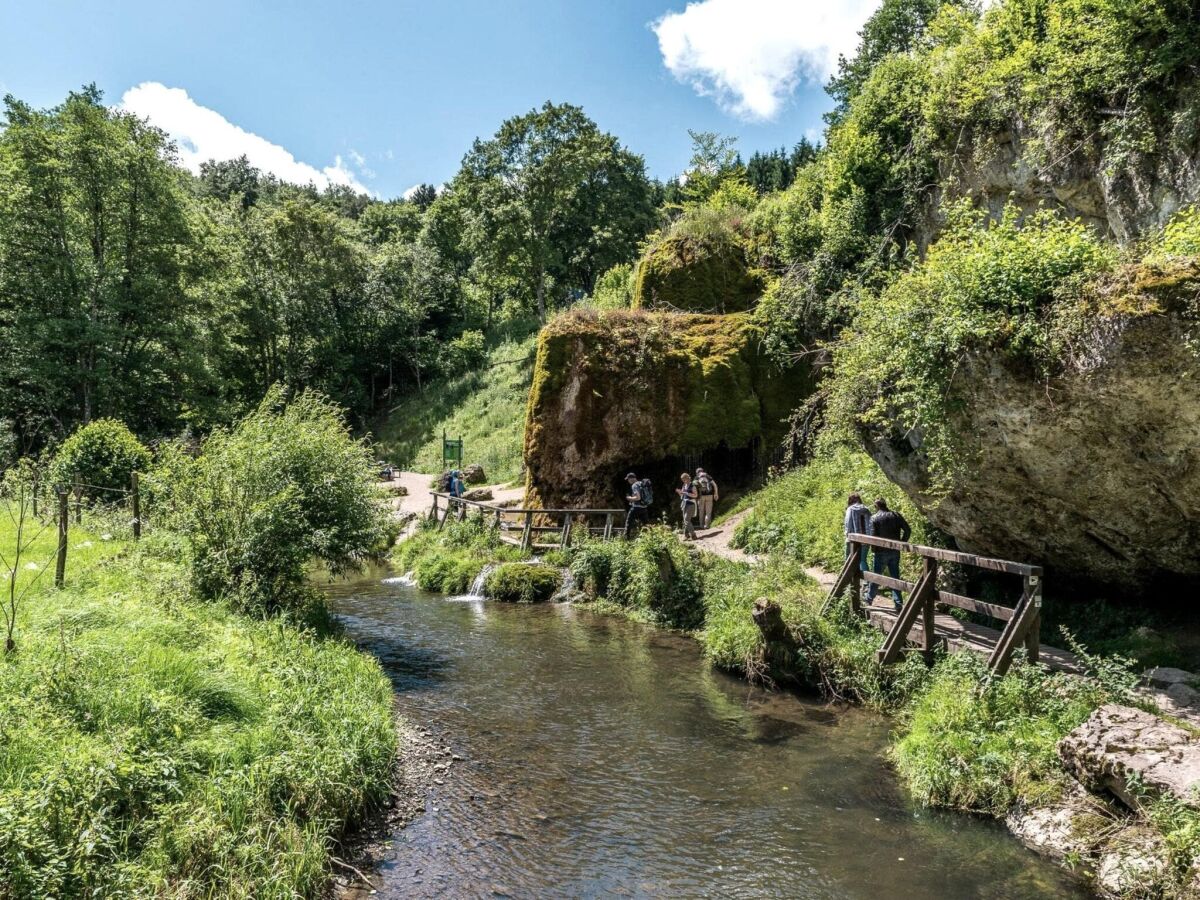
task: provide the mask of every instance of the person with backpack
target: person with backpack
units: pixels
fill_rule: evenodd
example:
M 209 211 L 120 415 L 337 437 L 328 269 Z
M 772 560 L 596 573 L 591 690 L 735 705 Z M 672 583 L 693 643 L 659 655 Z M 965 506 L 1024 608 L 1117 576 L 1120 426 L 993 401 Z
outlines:
M 873 536 L 906 543 L 911 535 L 911 527 L 901 514 L 890 510 L 886 501 L 879 497 L 874 504 L 877 511 L 870 519 L 870 532 Z M 886 574 L 892 578 L 900 579 L 900 550 L 875 547 L 873 553 L 873 564 L 872 569 L 875 574 Z M 902 604 L 902 592 L 893 588 L 894 605 L 898 611 Z M 878 587 L 875 583 L 871 583 L 868 596 L 868 604 L 873 603 Z
M 696 534 L 694 521 L 697 507 L 697 493 L 689 474 L 685 472 L 681 476 L 681 487 L 676 489 L 676 493 L 681 497 L 681 514 L 683 521 L 684 539 L 696 540 Z
M 626 477 L 626 481 L 629 486 L 625 499 L 629 506 L 625 523 L 625 535 L 628 540 L 636 536 L 637 531 L 648 522 L 648 509 L 653 501 L 652 487 L 649 479 L 639 480 L 634 472 L 629 472 Z
M 856 492 L 849 495 L 844 520 L 844 530 L 846 537 L 846 557 L 850 556 L 853 548 L 849 538 L 851 534 L 871 535 L 871 513 L 867 506 L 862 502 L 861 495 Z M 865 544 L 861 549 L 859 566 L 861 571 L 867 571 L 868 565 L 868 548 Z
M 704 529 L 711 527 L 715 503 L 719 500 L 719 490 L 717 484 L 703 468 L 697 468 L 694 482 L 698 497 L 698 514 L 699 526 Z

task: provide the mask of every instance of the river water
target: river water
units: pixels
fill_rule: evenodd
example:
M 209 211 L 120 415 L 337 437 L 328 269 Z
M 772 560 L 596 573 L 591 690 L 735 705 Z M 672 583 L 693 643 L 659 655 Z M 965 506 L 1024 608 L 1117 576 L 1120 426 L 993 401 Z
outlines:
M 331 602 L 354 639 L 377 656 L 392 678 L 402 712 L 463 758 L 428 797 L 425 813 L 395 836 L 394 853 L 374 877 L 384 897 L 589 897 L 1018 898 L 1086 896 L 1067 874 L 1025 850 L 997 823 L 919 808 L 907 800 L 884 760 L 889 724 L 883 717 L 785 694 L 764 692 L 713 670 L 688 638 L 562 605 L 523 606 L 446 599 L 376 577 L 330 585 Z

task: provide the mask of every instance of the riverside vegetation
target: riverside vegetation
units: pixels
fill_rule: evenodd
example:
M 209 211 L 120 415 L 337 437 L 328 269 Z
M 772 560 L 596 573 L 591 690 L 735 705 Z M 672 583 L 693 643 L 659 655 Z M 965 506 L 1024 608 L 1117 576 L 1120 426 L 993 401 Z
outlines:
M 16 613 L 15 646 L 0 662 L 0 895 L 15 897 L 316 897 L 327 887 L 336 840 L 345 828 L 388 798 L 397 743 L 390 684 L 375 661 L 338 637 L 303 572 L 314 555 L 336 569 L 382 546 L 387 536 L 377 509 L 369 457 L 328 402 L 307 394 L 286 402 L 276 393 L 242 424 L 209 438 L 195 458 L 174 447 L 162 447 L 146 474 L 149 526 L 141 542 L 127 541 L 89 505 L 82 528 L 71 528 L 67 585 L 59 590 L 42 573 L 58 541 L 51 527 L 29 544 L 14 577 L 23 596 Z M 110 462 L 131 438 L 113 423 L 97 422 L 64 445 L 64 452 L 86 447 Z M 21 518 L 0 513 L 0 552 L 10 554 Z M 6 508 L 14 508 L 23 494 L 17 469 L 6 482 Z

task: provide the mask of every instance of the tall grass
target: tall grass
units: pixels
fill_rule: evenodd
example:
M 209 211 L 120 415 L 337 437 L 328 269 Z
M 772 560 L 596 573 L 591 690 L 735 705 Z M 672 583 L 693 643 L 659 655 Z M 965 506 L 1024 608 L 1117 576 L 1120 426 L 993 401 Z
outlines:
M 246 619 L 220 604 L 192 602 L 178 539 L 160 532 L 133 548 L 78 529 L 72 532 L 67 585 L 55 590 L 51 575 L 38 580 L 19 613 L 15 652 L 0 659 L 0 896 L 65 898 L 138 896 L 291 898 L 319 896 L 327 880 L 329 845 L 347 822 L 386 796 L 396 743 L 390 685 L 375 661 L 341 640 L 324 638 L 277 622 Z M 12 522 L 0 515 L 0 547 L 12 544 Z M 38 541 L 49 556 L 55 536 Z
M 403 467 L 431 474 L 442 470 L 442 434 L 464 440 L 465 463 L 482 465 L 491 482 L 513 481 L 521 475 L 525 414 L 535 354 L 536 327 L 532 325 L 514 326 L 511 336 L 494 344 L 482 369 L 429 383 L 422 392 L 411 395 L 391 411 L 377 429 L 377 440 L 388 459 Z

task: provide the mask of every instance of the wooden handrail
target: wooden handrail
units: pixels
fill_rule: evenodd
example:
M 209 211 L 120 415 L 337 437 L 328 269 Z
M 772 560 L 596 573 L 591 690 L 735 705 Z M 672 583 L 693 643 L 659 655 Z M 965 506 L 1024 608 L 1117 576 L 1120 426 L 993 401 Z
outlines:
M 1027 576 L 1041 576 L 1042 567 L 1004 560 L 979 556 L 967 553 L 919 545 L 857 533 L 849 533 L 846 540 L 881 548 L 916 554 L 926 558 L 972 566 L 989 570 Z
M 431 491 L 429 495 L 468 505 L 518 515 L 529 512 L 544 515 L 625 515 L 625 509 L 584 509 L 580 508 L 554 509 L 503 507 L 484 501 L 471 500 L 464 497 L 457 497 L 445 492 Z
M 1018 646 L 1024 645 L 1033 661 L 1037 661 L 1040 645 L 1040 618 L 1042 594 L 1042 567 L 850 532 L 847 537 L 851 550 L 821 612 L 850 587 L 852 594 L 851 608 L 860 616 L 867 612 L 859 604 L 859 586 L 862 581 L 908 594 L 908 598 L 898 613 L 879 655 L 880 662 L 886 664 L 898 658 L 909 633 L 919 618 L 923 618 L 922 648 L 928 661 L 932 656 L 935 606 L 939 605 L 955 607 L 982 614 L 1006 623 L 989 658 L 989 668 L 999 676 L 1005 673 Z M 939 561 L 952 563 L 1021 576 L 1023 588 L 1021 598 L 1011 607 L 937 589 L 935 584 Z M 914 582 L 859 570 L 867 546 L 917 555 L 924 559 L 924 571 L 919 581 Z

